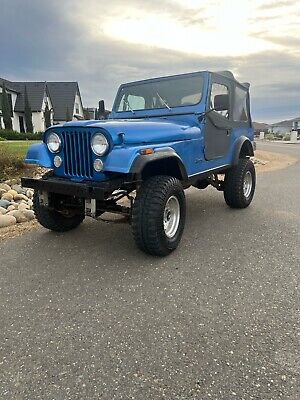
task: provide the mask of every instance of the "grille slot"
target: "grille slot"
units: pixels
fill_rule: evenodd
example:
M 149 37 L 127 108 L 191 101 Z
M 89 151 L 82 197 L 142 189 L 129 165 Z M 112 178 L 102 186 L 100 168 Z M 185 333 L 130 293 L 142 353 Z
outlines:
M 64 169 L 65 175 L 83 178 L 92 178 L 93 174 L 92 163 L 92 158 L 91 149 L 90 145 L 91 133 L 86 131 L 63 131 L 62 135 L 64 143 Z

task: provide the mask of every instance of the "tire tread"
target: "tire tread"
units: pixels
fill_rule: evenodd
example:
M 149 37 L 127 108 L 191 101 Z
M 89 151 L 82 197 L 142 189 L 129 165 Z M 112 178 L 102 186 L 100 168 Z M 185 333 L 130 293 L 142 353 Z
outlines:
M 33 209 L 36 217 L 39 223 L 44 227 L 52 231 L 59 232 L 65 232 L 71 230 L 75 228 L 82 223 L 85 217 L 84 215 L 78 215 L 68 218 L 64 216 L 58 212 L 54 210 L 50 210 L 40 204 L 38 192 L 35 191 L 33 198 Z

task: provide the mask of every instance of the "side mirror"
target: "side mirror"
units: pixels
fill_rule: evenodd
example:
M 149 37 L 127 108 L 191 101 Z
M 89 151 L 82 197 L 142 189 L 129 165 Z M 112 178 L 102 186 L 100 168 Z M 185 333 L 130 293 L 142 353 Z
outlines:
M 214 110 L 217 111 L 225 111 L 229 110 L 229 95 L 227 94 L 221 94 L 219 95 L 215 95 L 214 100 Z

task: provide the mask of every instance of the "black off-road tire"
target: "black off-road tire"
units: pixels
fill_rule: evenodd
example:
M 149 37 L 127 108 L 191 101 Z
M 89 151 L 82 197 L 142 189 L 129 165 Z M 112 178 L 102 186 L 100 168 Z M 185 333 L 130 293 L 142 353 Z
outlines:
M 154 176 L 143 182 L 137 193 L 132 212 L 132 230 L 135 241 L 138 247 L 143 251 L 149 254 L 157 256 L 166 256 L 176 249 L 181 239 L 185 224 L 186 208 L 185 197 L 183 188 L 179 180 L 172 176 Z M 169 199 L 174 196 L 178 200 L 180 212 L 179 217 L 179 225 L 173 237 L 169 238 L 166 234 L 164 228 L 164 217 L 165 207 Z
M 250 159 L 246 158 L 240 158 L 238 165 L 231 168 L 225 173 L 224 187 L 224 195 L 225 201 L 229 207 L 234 208 L 245 208 L 249 206 L 253 198 L 255 190 L 256 182 L 256 177 L 255 168 L 253 163 Z M 252 186 L 250 191 L 247 197 L 244 192 L 244 183 L 247 176 L 249 177 L 249 174 L 251 174 L 252 180 Z
M 84 215 L 78 215 L 67 217 L 60 213 L 54 210 L 51 210 L 44 206 L 40 204 L 38 191 L 35 191 L 33 198 L 33 209 L 36 217 L 39 223 L 44 227 L 52 231 L 59 232 L 65 232 L 71 230 L 75 228 L 81 224 L 85 217 Z

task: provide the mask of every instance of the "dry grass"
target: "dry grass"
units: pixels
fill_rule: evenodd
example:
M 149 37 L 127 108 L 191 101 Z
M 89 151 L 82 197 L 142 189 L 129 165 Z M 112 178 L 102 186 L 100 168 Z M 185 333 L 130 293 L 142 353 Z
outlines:
M 5 141 L 0 143 L 0 181 L 1 181 L 13 178 L 18 178 L 24 174 L 28 170 L 28 166 L 25 165 L 23 161 L 26 153 L 29 146 L 34 143 L 39 143 L 36 141 Z
M 296 158 L 290 156 L 285 154 L 273 153 L 267 151 L 257 150 L 255 153 L 255 158 L 258 162 L 257 161 L 256 168 L 257 172 L 266 172 L 273 171 L 286 168 L 289 166 L 294 164 L 297 160 Z
M 23 162 L 23 157 L 7 152 L 7 150 L 1 146 L 0 147 L 0 181 L 16 177 L 21 175 L 25 168 L 25 166 Z

